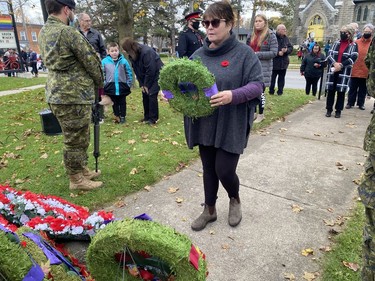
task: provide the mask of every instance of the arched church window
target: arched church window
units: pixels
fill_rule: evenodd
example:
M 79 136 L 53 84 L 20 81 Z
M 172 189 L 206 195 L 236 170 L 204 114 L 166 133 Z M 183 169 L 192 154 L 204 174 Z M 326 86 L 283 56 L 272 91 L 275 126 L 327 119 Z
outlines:
M 368 6 L 366 6 L 364 10 L 363 19 L 364 22 L 367 22 L 368 12 Z
M 359 7 L 357 12 L 357 16 L 356 21 L 360 22 L 361 21 L 362 9 L 363 8 Z

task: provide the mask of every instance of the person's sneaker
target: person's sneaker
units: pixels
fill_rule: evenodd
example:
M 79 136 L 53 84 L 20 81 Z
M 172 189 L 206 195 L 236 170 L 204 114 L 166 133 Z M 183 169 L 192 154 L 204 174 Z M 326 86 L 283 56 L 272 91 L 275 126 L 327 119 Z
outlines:
M 340 118 L 341 116 L 341 111 L 336 111 L 335 114 L 335 118 Z
M 254 123 L 258 123 L 262 122 L 265 118 L 264 114 L 258 114 L 256 120 L 254 120 Z
M 345 106 L 345 109 L 349 109 L 353 107 L 352 106 L 348 104 Z
M 154 125 L 158 122 L 150 119 L 146 121 L 145 120 L 145 124 L 152 125 Z
M 103 124 L 104 123 L 104 119 L 100 119 L 99 122 L 99 124 Z
M 124 124 L 126 122 L 125 117 L 120 117 L 120 121 L 119 122 L 120 124 Z
M 327 111 L 325 115 L 327 117 L 331 117 L 332 111 Z
M 362 104 L 362 106 L 359 106 L 360 111 L 361 110 L 365 110 L 365 108 Z

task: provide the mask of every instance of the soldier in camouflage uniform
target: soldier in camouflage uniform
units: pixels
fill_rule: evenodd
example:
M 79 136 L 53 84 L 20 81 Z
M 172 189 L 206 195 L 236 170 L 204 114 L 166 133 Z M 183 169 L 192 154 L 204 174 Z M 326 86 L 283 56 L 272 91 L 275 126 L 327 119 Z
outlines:
M 101 68 L 101 63 L 94 49 L 84 37 L 73 27 L 68 25 L 74 18 L 74 13 L 75 4 L 74 0 L 46 0 L 45 4 L 49 16 L 39 35 L 39 45 L 44 62 L 49 71 L 46 87 L 46 100 L 61 125 L 64 137 L 64 164 L 70 179 L 70 189 L 90 190 L 101 186 L 103 182 L 91 180 L 100 175 L 100 171 L 96 172 L 90 171 L 87 167 L 88 156 L 87 151 L 90 139 L 91 108 L 96 94 L 103 86 L 103 74 Z
M 363 258 L 362 281 L 375 281 L 375 114 L 374 114 L 367 129 L 364 140 L 364 149 L 370 153 L 366 160 L 364 167 L 365 171 L 362 175 L 360 184 L 358 189 L 360 198 L 365 207 L 365 216 L 366 220 L 363 233 Z M 367 80 L 367 85 L 368 93 L 375 98 L 375 39 L 373 39 L 366 60 L 367 67 L 369 68 L 369 76 Z

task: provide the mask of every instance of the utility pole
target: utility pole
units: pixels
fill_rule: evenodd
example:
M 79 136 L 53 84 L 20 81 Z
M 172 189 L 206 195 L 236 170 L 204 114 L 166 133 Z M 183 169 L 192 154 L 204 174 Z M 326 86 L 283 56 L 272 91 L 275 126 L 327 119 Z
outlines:
M 40 0 L 42 12 L 44 21 L 45 22 L 47 21 L 48 15 L 45 5 L 45 0 Z

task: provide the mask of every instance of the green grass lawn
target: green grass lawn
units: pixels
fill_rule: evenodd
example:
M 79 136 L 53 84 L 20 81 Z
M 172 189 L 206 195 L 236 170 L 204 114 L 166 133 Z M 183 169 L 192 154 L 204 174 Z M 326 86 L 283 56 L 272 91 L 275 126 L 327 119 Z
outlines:
M 62 136 L 47 136 L 42 133 L 39 112 L 47 106 L 44 99 L 44 89 L 39 89 L 18 94 L 0 97 L 0 171 L 0 184 L 8 183 L 14 188 L 46 194 L 57 195 L 74 203 L 88 207 L 92 210 L 100 208 L 108 204 L 113 204 L 120 198 L 160 181 L 164 177 L 177 172 L 198 158 L 197 149 L 190 150 L 186 147 L 181 114 L 177 113 L 165 102 L 160 101 L 160 120 L 156 126 L 148 126 L 137 121 L 143 117 L 141 95 L 139 89 L 135 89 L 127 99 L 127 123 L 123 125 L 115 125 L 108 117 L 100 129 L 100 150 L 99 167 L 103 173 L 100 179 L 105 183 L 105 187 L 91 192 L 71 192 L 68 188 L 68 180 L 65 174 L 62 159 Z M 327 253 L 321 261 L 321 281 L 360 281 L 360 273 L 343 266 L 343 261 L 361 264 L 361 237 L 363 222 L 363 206 L 359 203 L 347 223 L 342 233 L 333 238 L 333 250 Z M 280 119 L 312 100 L 312 96 L 306 96 L 302 90 L 285 89 L 283 97 L 267 95 L 265 114 L 267 119 L 254 126 L 254 130 L 259 130 Z M 8 78 L 13 82 L 7 86 L 17 88 L 38 84 L 37 79 L 43 82 L 43 78 L 30 79 Z M 90 157 L 90 167 L 94 167 L 92 141 L 89 149 Z M 0 91 L 5 87 L 2 82 Z M 0 82 L 8 80 L 2 77 Z
M 1 74 L 0 77 L 0 91 L 11 90 L 17 89 L 29 86 L 39 85 L 41 84 L 45 84 L 46 80 L 46 77 L 30 78 L 30 79 L 15 77 L 8 77 Z

